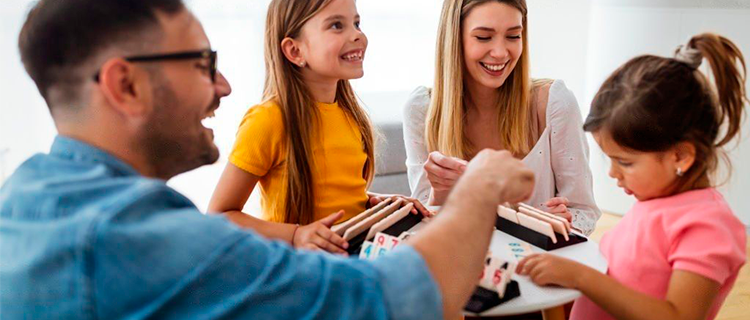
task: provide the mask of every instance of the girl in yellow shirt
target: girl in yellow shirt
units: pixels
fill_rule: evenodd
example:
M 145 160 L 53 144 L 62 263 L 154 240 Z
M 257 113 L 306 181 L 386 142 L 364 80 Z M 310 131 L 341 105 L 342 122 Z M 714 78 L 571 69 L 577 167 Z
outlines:
M 354 0 L 303 0 L 289 1 L 273 0 L 268 9 L 265 44 L 266 80 L 262 103 L 251 108 L 243 118 L 229 162 L 210 201 L 209 212 L 223 212 L 238 225 L 252 228 L 270 238 L 282 239 L 295 246 L 344 253 L 348 243 L 329 229 L 335 222 L 346 220 L 390 196 L 368 193 L 367 189 L 374 175 L 374 133 L 368 115 L 359 105 L 348 80 L 363 77 L 363 60 L 367 45 L 367 38 L 359 27 L 360 20 Z M 258 181 L 261 189 L 263 221 L 240 212 Z M 426 216 L 430 213 L 414 199 L 407 198 Z

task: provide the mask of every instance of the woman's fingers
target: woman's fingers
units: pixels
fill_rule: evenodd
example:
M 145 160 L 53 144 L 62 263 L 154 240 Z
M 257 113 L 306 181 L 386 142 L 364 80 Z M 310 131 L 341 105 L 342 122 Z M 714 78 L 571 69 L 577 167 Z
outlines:
M 572 215 L 568 209 L 566 205 L 562 204 L 559 205 L 550 209 L 548 209 L 548 212 L 560 217 L 564 218 L 570 222 L 572 222 Z
M 559 204 L 559 205 L 552 207 L 547 210 L 547 212 L 556 214 L 561 213 L 567 212 L 568 211 L 567 206 L 563 204 Z
M 460 171 L 440 166 L 441 165 L 431 161 L 426 162 L 424 167 L 426 172 L 442 179 L 452 180 L 454 181 L 459 179 L 463 171 Z
M 435 175 L 429 172 L 427 172 L 428 179 L 433 188 L 450 188 L 455 182 L 450 181 L 441 177 Z
M 550 208 L 555 207 L 561 204 L 566 205 L 566 207 L 569 203 L 569 200 L 565 197 L 554 197 L 556 198 L 552 198 L 545 203 L 546 206 Z
M 572 220 L 572 215 L 568 209 L 569 201 L 566 197 L 556 197 L 549 200 L 544 204 L 548 207 L 547 212 L 554 214 L 563 218 L 571 222 Z
M 468 164 L 468 162 L 464 160 L 452 157 L 447 156 L 440 153 L 441 152 L 434 151 L 428 155 L 428 161 L 431 161 L 444 168 L 460 172 L 462 173 L 465 169 Z
M 565 219 L 569 222 L 572 222 L 572 215 L 570 211 L 566 211 L 557 215 Z
M 445 156 L 436 151 L 430 154 L 424 166 L 424 169 L 428 176 L 428 179 L 433 189 L 438 190 L 450 190 L 463 173 L 466 167 L 466 161 Z

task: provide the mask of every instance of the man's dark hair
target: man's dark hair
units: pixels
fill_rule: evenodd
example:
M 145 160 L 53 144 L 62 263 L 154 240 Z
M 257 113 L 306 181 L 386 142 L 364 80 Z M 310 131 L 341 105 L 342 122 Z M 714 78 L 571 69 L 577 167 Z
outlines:
M 146 45 L 147 38 L 154 36 L 154 32 L 147 32 L 158 26 L 157 11 L 168 14 L 175 14 L 184 8 L 183 0 L 40 0 L 30 11 L 19 36 L 19 47 L 23 64 L 49 106 L 55 102 L 73 102 L 77 97 L 80 86 L 87 81 L 92 81 L 94 74 L 85 74 L 81 68 L 99 53 L 106 49 L 120 45 L 139 43 Z M 50 101 L 50 89 L 54 89 L 54 101 Z

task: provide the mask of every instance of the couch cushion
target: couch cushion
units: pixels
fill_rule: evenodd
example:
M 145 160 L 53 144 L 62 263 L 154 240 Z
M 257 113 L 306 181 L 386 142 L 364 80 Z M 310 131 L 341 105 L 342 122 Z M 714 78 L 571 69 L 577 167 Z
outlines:
M 406 168 L 405 163 L 406 159 L 406 155 L 403 138 L 402 124 L 397 120 L 392 122 L 381 122 L 375 124 L 379 134 L 375 151 L 376 163 L 376 175 L 389 175 L 393 174 L 406 173 Z

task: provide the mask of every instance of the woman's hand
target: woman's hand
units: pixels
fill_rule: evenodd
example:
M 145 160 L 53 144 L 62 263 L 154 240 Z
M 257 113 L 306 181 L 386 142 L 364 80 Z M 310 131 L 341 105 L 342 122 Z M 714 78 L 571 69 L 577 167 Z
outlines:
M 545 204 L 549 209 L 546 211 L 563 218 L 567 220 L 568 222 L 572 222 L 572 215 L 568 209 L 569 200 L 565 197 L 556 197 L 547 201 Z
M 322 219 L 305 226 L 299 226 L 294 232 L 292 242 L 293 247 L 314 250 L 323 250 L 332 253 L 347 255 L 346 249 L 348 248 L 348 243 L 342 237 L 330 230 L 334 223 L 343 216 L 344 212 L 343 210 L 330 215 Z
M 443 192 L 450 191 L 464 172 L 468 163 L 467 161 L 460 159 L 443 155 L 439 152 L 435 151 L 430 153 L 424 167 L 433 190 L 437 192 Z
M 427 218 L 432 217 L 435 213 L 426 208 L 420 201 L 414 198 L 409 197 L 401 195 L 387 195 L 375 194 L 371 193 L 369 198 L 367 207 L 370 208 L 376 205 L 381 202 L 386 200 L 390 198 L 394 201 L 398 199 L 402 199 L 408 203 L 410 202 L 414 204 L 414 206 L 411 212 L 413 214 L 421 214 Z
M 577 262 L 549 254 L 532 254 L 520 261 L 516 269 L 518 274 L 529 276 L 534 283 L 541 286 L 556 285 L 568 288 L 578 288 L 576 280 L 580 278 L 581 273 L 586 271 L 589 268 Z

